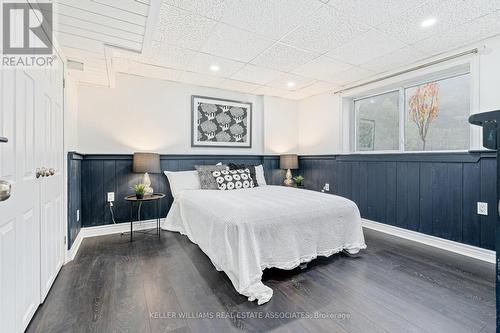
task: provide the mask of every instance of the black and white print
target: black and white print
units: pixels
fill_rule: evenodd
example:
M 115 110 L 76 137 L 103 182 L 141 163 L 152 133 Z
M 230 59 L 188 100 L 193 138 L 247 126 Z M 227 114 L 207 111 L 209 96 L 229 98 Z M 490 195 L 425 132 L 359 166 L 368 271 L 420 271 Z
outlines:
M 251 148 L 251 122 L 252 104 L 248 103 L 197 96 L 192 96 L 192 110 L 193 114 L 192 135 L 192 146 L 199 146 L 222 147 L 236 147 Z
M 212 174 L 218 186 L 219 190 L 232 190 L 253 188 L 254 186 L 250 173 L 250 170 L 248 169 L 229 170 L 213 171 Z

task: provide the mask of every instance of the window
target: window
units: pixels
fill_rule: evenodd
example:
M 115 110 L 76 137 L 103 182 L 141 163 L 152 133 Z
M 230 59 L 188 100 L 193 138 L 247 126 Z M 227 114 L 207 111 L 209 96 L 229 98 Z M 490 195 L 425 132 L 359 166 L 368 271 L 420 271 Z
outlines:
M 468 121 L 470 113 L 471 92 L 470 74 L 463 72 L 444 78 L 403 85 L 396 87 L 391 91 L 367 97 L 356 98 L 353 103 L 354 113 L 354 149 L 359 152 L 374 151 L 427 151 L 466 150 L 470 148 L 470 127 Z
M 388 150 L 399 150 L 399 92 L 395 91 L 353 101 L 354 105 L 357 125 L 356 129 L 356 150 L 361 151 Z

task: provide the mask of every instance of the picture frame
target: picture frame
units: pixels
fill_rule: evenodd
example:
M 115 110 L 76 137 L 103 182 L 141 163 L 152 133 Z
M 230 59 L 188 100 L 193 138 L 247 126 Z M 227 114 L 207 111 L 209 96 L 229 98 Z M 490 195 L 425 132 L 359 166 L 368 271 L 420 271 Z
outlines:
M 203 96 L 191 95 L 191 147 L 198 147 L 225 148 L 252 148 L 252 103 L 233 100 L 209 97 Z

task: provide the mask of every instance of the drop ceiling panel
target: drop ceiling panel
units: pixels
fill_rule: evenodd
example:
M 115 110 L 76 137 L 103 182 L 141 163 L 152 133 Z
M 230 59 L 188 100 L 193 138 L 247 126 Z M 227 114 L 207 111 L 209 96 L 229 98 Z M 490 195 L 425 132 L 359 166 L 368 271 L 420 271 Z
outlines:
M 222 58 L 216 56 L 203 53 L 197 53 L 191 61 L 188 67 L 190 71 L 222 77 L 227 78 L 236 72 L 244 66 L 244 63 L 239 62 Z M 217 66 L 219 69 L 216 71 L 210 70 L 211 66 Z
M 231 0 L 163 0 L 164 3 L 180 8 L 190 11 L 199 15 L 203 16 L 219 21 L 222 17 L 228 5 Z
M 247 64 L 231 77 L 232 79 L 249 82 L 257 84 L 265 84 L 277 78 L 283 74 L 283 72 L 277 71 L 272 69 L 260 67 L 249 64 Z
M 183 82 L 191 84 L 212 87 L 218 87 L 219 85 L 224 79 L 220 77 L 210 75 L 202 74 L 191 72 L 184 72 L 180 77 L 180 81 Z
M 223 24 L 219 23 L 209 39 L 207 41 L 201 51 L 237 61 L 248 62 L 273 44 L 273 41 L 260 37 L 255 34 Z
M 431 0 L 423 5 L 388 21 L 380 25 L 378 29 L 408 44 L 412 44 L 437 34 L 442 33 L 448 30 L 479 17 L 486 13 L 477 1 L 461 0 L 445 0 Z M 436 18 L 437 24 L 427 28 L 422 28 L 421 22 L 430 18 Z
M 341 72 L 335 75 L 331 82 L 333 82 L 339 85 L 344 85 L 366 79 L 375 74 L 375 72 L 362 68 L 358 67 L 354 67 L 345 71 Z
M 295 91 L 305 87 L 313 83 L 316 80 L 289 73 L 288 73 L 281 76 L 266 85 L 276 88 L 285 89 L 291 91 Z M 289 83 L 293 83 L 293 85 L 289 86 Z
M 270 96 L 283 97 L 289 94 L 290 92 L 289 90 L 272 87 L 266 86 L 260 86 L 260 87 L 256 89 L 253 93 L 257 95 L 266 95 Z
M 235 80 L 229 79 L 227 79 L 220 83 L 219 88 L 237 91 L 245 93 L 252 93 L 260 86 L 252 83 Z
M 208 38 L 216 23 L 215 21 L 188 11 L 162 3 L 160 10 L 158 23 L 154 32 L 153 35 L 154 40 L 160 41 L 185 48 L 189 48 L 195 50 L 199 50 L 203 44 Z
M 326 54 L 328 56 L 337 60 L 350 63 L 354 65 L 359 65 L 377 57 L 391 52 L 406 46 L 405 44 L 394 38 L 375 29 L 374 28 L 340 47 Z
M 305 64 L 294 70 L 293 73 L 300 75 L 305 76 L 327 81 L 331 80 L 335 74 L 347 70 L 353 66 L 350 64 L 346 63 L 329 58 L 325 56 L 321 56 Z
M 196 54 L 196 52 L 173 45 L 168 45 L 170 44 L 154 41 L 153 41 L 151 46 L 150 55 L 144 59 L 151 62 L 154 64 L 161 65 L 167 67 L 179 69 L 187 69 L 189 63 L 193 58 Z
M 251 62 L 252 64 L 285 72 L 291 71 L 317 57 L 317 54 L 307 51 L 285 45 L 286 44 L 277 43 L 269 49 L 261 54 Z
M 329 0 L 328 5 L 360 22 L 373 26 L 377 26 L 385 21 L 389 18 L 396 17 L 404 13 L 413 8 L 415 8 L 423 4 L 429 0 Z
M 423 59 L 429 56 L 426 54 L 412 47 L 407 46 L 395 51 L 390 53 L 371 60 L 368 62 L 361 65 L 361 67 L 371 70 L 378 73 L 396 69 L 404 65 L 408 65 L 417 60 L 415 59 Z
M 247 30 L 272 39 L 277 40 L 281 38 L 300 24 L 307 21 L 310 15 L 323 5 L 319 0 L 295 0 L 291 1 L 287 0 L 228 0 L 229 5 L 222 18 L 222 22 Z
M 320 10 L 316 11 L 306 22 L 284 38 L 282 42 L 301 48 L 322 53 L 326 52 L 341 46 L 350 40 L 369 30 L 368 26 L 353 19 L 343 14 L 334 8 L 329 6 L 325 6 Z

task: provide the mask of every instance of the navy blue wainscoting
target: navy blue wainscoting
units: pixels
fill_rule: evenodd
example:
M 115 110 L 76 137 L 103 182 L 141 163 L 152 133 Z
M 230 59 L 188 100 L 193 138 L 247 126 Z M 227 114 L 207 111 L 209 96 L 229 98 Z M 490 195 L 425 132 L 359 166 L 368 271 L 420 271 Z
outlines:
M 346 197 L 354 201 L 359 206 L 362 217 L 378 222 L 488 249 L 495 249 L 495 226 L 497 213 L 496 176 L 496 160 L 494 152 L 472 152 L 466 153 L 385 154 L 300 156 L 300 170 L 296 170 L 293 174 L 302 174 L 305 178 L 305 186 L 310 189 L 321 190 L 325 182 L 330 184 L 330 193 Z M 489 216 L 477 215 L 477 201 L 488 202 Z
M 77 153 L 69 153 L 68 156 L 68 228 L 67 243 L 68 249 L 70 249 L 81 228 L 81 219 L 77 220 L 77 211 L 80 211 L 80 217 L 81 213 L 82 202 L 81 198 L 82 170 L 82 164 L 83 156 Z
M 75 153 L 69 153 L 69 191 L 70 195 L 68 224 L 71 231 L 69 235 L 70 243 L 75 239 L 80 227 L 104 225 L 113 223 L 111 213 L 107 201 L 107 192 L 115 192 L 115 200 L 113 209 L 116 223 L 129 222 L 129 204 L 123 200 L 124 197 L 133 194 L 132 186 L 142 181 L 143 174 L 132 173 L 132 155 L 83 155 Z M 161 155 L 161 169 L 172 171 L 194 170 L 194 165 L 215 164 L 219 162 L 255 165 L 262 164 L 265 170 L 266 180 L 269 184 L 280 184 L 284 177 L 284 171 L 279 170 L 279 156 L 221 155 Z M 152 186 L 156 192 L 166 193 L 166 198 L 161 201 L 161 216 L 165 218 L 173 200 L 167 178 L 164 174 L 151 174 Z M 141 219 L 146 220 L 156 218 L 156 203 L 143 203 L 141 211 Z M 81 205 L 81 225 L 76 223 L 76 208 Z M 77 197 L 77 193 L 81 193 L 81 197 Z

